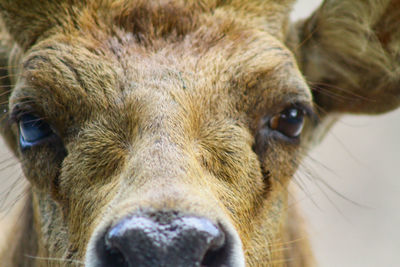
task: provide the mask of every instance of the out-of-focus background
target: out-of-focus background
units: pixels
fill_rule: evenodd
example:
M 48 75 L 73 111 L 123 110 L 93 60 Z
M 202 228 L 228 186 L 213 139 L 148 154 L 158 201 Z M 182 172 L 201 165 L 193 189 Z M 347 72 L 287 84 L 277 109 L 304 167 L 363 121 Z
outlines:
M 302 208 L 304 216 L 309 225 L 308 230 L 319 266 L 328 267 L 345 266 L 361 266 L 365 267 L 386 266 L 400 266 L 400 141 L 400 110 L 383 116 L 373 117 L 361 117 L 351 116 L 343 117 L 332 130 L 320 146 L 312 152 L 296 175 L 296 182 L 301 188 L 301 193 L 297 198 L 297 204 Z M 13 201 L 23 185 L 23 180 L 19 179 L 21 172 L 15 160 L 0 140 L 0 208 L 4 202 L 5 194 L 13 183 L 18 192 L 7 198 L 7 204 Z M 305 17 L 320 4 L 321 0 L 300 0 L 296 5 L 292 17 L 296 19 Z M 7 222 L 4 216 L 0 213 L 0 223 L 4 228 L 0 229 L 0 244 L 7 227 Z
M 308 233 L 312 243 L 319 266 L 333 267 L 340 266 L 361 266 L 365 267 L 390 266 L 400 266 L 400 141 L 400 111 L 396 111 L 387 115 L 376 117 L 361 117 L 351 116 L 345 117 L 337 124 L 319 147 L 313 151 L 296 175 L 296 179 L 302 188 L 301 193 L 297 200 L 302 209 L 308 224 Z
M 361 116 L 346 116 L 339 121 L 320 146 L 315 149 L 307 159 L 302 168 L 296 175 L 296 179 L 302 188 L 302 195 L 296 198 L 309 225 L 308 230 L 319 266 L 328 267 L 361 266 L 365 267 L 390 266 L 400 266 L 400 130 L 400 111 L 395 111 L 386 115 L 373 117 Z M 307 17 L 322 1 L 318 0 L 299 0 L 291 17 L 295 19 Z

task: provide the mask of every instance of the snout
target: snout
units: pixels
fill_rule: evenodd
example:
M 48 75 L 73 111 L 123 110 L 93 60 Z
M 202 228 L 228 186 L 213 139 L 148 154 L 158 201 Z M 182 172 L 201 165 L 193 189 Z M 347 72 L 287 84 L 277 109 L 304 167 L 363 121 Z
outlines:
M 131 216 L 123 219 L 109 227 L 95 240 L 93 249 L 91 262 L 88 266 L 99 267 L 198 267 L 230 267 L 243 266 L 244 264 L 238 262 L 234 244 L 235 240 L 229 231 L 205 218 L 192 216 L 186 216 L 170 212 L 162 212 L 155 214 Z

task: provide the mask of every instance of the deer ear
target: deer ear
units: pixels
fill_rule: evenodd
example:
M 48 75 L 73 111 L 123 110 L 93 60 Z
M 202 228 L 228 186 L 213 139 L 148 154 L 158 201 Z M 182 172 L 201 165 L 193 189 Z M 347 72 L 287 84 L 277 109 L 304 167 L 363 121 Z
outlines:
M 284 37 L 288 27 L 289 16 L 294 4 L 297 0 L 244 0 L 231 0 L 229 1 L 216 1 L 221 3 L 221 5 L 226 5 L 237 10 L 249 14 L 249 20 L 255 19 L 253 17 L 262 18 L 261 20 L 257 18 L 257 25 L 277 38 L 277 39 L 282 40 Z
M 301 69 L 311 86 L 316 104 L 327 112 L 341 112 L 375 114 L 386 112 L 397 108 L 400 104 L 400 1 L 396 0 L 372 1 L 363 1 L 341 0 L 336 1 L 326 0 L 320 8 L 308 19 L 297 24 L 292 33 L 289 43 L 297 57 Z
M 59 19 L 65 17 L 66 14 L 60 14 L 63 12 L 67 14 L 70 10 L 64 6 L 66 1 L 38 0 L 27 1 L 25 0 L 0 0 L 0 17 L 5 27 L 16 43 L 25 50 L 30 47 L 50 29 L 56 25 L 60 25 L 62 23 Z

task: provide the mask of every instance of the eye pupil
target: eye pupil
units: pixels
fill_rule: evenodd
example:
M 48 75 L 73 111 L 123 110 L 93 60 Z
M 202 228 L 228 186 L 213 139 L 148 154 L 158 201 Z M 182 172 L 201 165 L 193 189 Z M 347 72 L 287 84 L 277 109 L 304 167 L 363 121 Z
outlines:
M 37 142 L 47 137 L 53 133 L 49 125 L 38 117 L 28 114 L 21 116 L 19 123 L 20 137 L 20 143 L 22 147 L 32 146 Z
M 298 110 L 293 108 L 294 109 L 289 109 L 287 112 L 287 114 L 283 113 L 282 116 L 284 118 L 297 118 L 298 116 L 298 112 L 299 114 Z
M 303 128 L 304 122 L 304 117 L 305 113 L 304 110 L 297 108 L 289 108 L 272 117 L 269 122 L 269 126 L 271 129 L 279 132 L 290 138 L 294 138 L 299 136 Z

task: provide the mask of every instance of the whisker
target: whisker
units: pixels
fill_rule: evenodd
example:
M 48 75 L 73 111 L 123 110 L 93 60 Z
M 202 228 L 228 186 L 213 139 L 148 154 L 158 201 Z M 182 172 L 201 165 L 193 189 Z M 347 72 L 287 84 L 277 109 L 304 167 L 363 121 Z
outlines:
M 340 139 L 334 132 L 330 132 L 329 134 L 335 139 L 348 155 L 349 156 L 359 165 L 363 167 L 369 168 L 366 166 L 352 153 Z
M 315 91 L 316 91 L 327 96 L 331 98 L 339 101 L 344 102 L 352 100 L 354 100 L 354 97 L 346 96 L 331 90 L 324 89 L 323 87 L 313 87 L 312 90 Z
M 21 170 L 19 170 L 18 178 L 14 179 L 13 177 L 13 182 L 8 186 L 6 187 L 7 189 L 0 193 L 1 202 L 2 202 L 0 206 L 0 212 L 6 211 L 11 209 L 26 193 L 25 191 L 28 186 L 25 180 L 25 178 Z M 13 198 L 10 197 L 13 196 Z
M 295 201 L 297 202 L 292 203 L 287 207 L 288 209 L 293 207 L 298 204 L 298 203 L 307 199 L 309 199 L 315 206 L 316 207 L 320 210 L 322 210 L 319 204 L 314 200 L 313 195 L 309 190 L 307 186 L 305 186 L 305 190 L 302 190 L 304 193 L 306 197 L 301 200 Z M 298 175 L 299 175 L 299 171 L 295 174 Z M 304 184 L 306 185 L 305 182 Z
M 341 92 L 348 95 L 352 100 L 353 98 L 353 97 L 364 100 L 370 102 L 375 102 L 373 99 L 363 96 L 354 92 L 350 90 L 347 90 L 343 88 L 336 86 L 335 85 L 321 82 L 309 82 L 313 85 L 318 86 L 316 87 L 323 90 L 329 90 L 326 88 L 330 88 Z M 319 86 L 324 86 L 322 87 L 318 87 Z
M 27 101 L 19 101 L 18 104 L 27 104 L 34 103 L 34 100 L 31 100 Z M 7 101 L 1 102 L 0 101 L 0 105 L 4 105 L 9 103 L 8 99 Z
M 15 158 L 11 156 L 12 157 L 8 157 L 0 161 L 0 165 L 1 165 L 9 161 L 14 160 L 15 160 Z
M 13 74 L 9 74 L 1 76 L 0 75 L 0 79 L 3 79 L 13 77 L 17 77 L 17 75 Z
M 271 244 L 271 247 L 280 246 L 291 245 L 305 240 L 306 239 L 308 238 L 306 237 L 303 237 L 295 239 L 288 241 L 281 242 L 279 243 L 275 243 Z
M 0 70 L 3 70 L 16 69 L 20 66 L 16 65 L 7 65 L 5 66 L 0 66 Z
M 298 44 L 297 45 L 294 49 L 296 52 L 306 44 L 315 34 L 318 30 L 320 26 L 321 25 L 315 25 L 315 26 L 312 31 L 308 33 L 308 34 L 304 40 L 303 40 Z
M 18 165 L 20 163 L 18 162 L 13 162 L 11 163 L 6 165 L 0 168 L 0 172 L 7 170 L 7 169 Z
M 274 260 L 271 262 L 272 266 L 279 265 L 290 262 L 292 262 L 295 260 L 292 258 L 283 258 L 285 259 L 280 259 Z
M 82 261 L 70 259 L 57 258 L 47 257 L 32 256 L 32 255 L 25 254 L 25 257 L 33 259 L 47 261 L 51 262 L 52 261 L 58 262 L 73 263 L 81 265 L 84 265 L 84 262 Z

